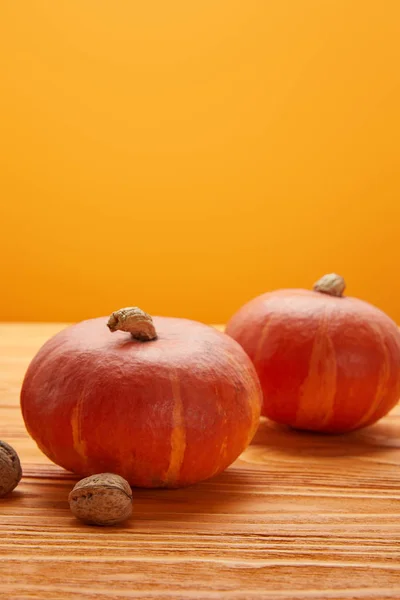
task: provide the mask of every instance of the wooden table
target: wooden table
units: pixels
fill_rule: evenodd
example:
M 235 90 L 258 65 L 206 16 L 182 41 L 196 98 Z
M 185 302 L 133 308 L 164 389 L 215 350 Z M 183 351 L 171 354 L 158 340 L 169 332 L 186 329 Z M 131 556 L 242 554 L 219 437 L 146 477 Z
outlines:
M 253 444 L 232 467 L 221 476 L 188 489 L 175 491 L 134 490 L 134 519 L 126 525 L 107 529 L 85 526 L 73 518 L 68 507 L 67 496 L 74 483 L 74 477 L 51 463 L 42 455 L 25 431 L 19 408 L 19 391 L 23 375 L 30 359 L 43 342 L 63 326 L 58 324 L 0 324 L 0 438 L 12 444 L 23 461 L 24 478 L 16 491 L 0 502 L 0 598 L 5 599 L 147 599 L 189 600 L 214 599 L 367 599 L 400 598 L 400 410 L 395 411 L 380 423 L 366 430 L 346 436 L 326 437 L 283 430 L 265 421 L 261 425 Z

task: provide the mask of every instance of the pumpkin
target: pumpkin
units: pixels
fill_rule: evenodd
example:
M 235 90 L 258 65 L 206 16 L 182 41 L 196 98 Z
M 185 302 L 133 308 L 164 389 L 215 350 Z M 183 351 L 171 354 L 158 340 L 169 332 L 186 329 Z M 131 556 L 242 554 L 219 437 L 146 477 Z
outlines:
M 227 334 L 240 343 L 253 362 L 260 379 L 264 397 L 262 414 L 275 422 L 299 429 L 335 433 L 346 432 L 370 425 L 385 415 L 397 402 L 400 395 L 400 334 L 397 325 L 379 309 L 359 299 L 343 296 L 345 285 L 343 278 L 335 274 L 328 274 L 316 283 L 313 290 L 293 289 L 275 291 L 261 295 L 244 305 L 231 319 L 226 328 Z
M 40 448 L 52 461 L 66 469 L 85 476 L 101 472 L 113 472 L 127 479 L 131 485 L 145 487 L 176 487 L 189 485 L 220 473 L 237 458 L 250 442 L 258 425 L 262 400 L 260 385 L 252 363 L 240 346 L 229 337 L 213 328 L 197 322 L 175 318 L 151 317 L 136 307 L 113 312 L 107 324 L 107 318 L 91 319 L 67 328 L 45 343 L 29 366 L 21 391 L 21 407 L 27 429 Z

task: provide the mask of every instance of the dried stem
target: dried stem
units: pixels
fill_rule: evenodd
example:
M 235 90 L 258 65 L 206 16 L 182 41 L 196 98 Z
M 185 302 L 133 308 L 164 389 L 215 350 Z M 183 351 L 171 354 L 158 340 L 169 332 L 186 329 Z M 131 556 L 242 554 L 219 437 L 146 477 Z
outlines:
M 346 286 L 344 279 L 341 276 L 334 273 L 330 273 L 325 275 L 314 284 L 313 289 L 318 292 L 337 297 L 342 297 Z
M 120 331 L 124 331 L 130 333 L 134 339 L 142 341 L 148 341 L 156 339 L 157 336 L 152 317 L 137 307 L 128 307 L 119 310 L 112 313 L 108 321 L 107 325 L 111 332 Z

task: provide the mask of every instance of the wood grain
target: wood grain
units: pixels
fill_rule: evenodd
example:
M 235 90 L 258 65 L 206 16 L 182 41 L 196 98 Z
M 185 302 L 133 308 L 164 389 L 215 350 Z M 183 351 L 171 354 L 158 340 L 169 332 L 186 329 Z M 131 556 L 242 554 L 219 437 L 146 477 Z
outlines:
M 18 398 L 22 377 L 30 359 L 43 342 L 63 326 L 55 324 L 0 324 L 0 438 L 12 444 L 20 454 L 25 476 L 16 491 L 0 502 L 0 597 L 6 599 L 42 599 L 51 600 L 84 598 L 100 600 L 108 598 L 166 599 L 170 600 L 253 599 L 400 599 L 400 410 L 396 410 L 381 422 L 363 431 L 346 436 L 330 437 L 288 431 L 263 421 L 252 445 L 232 467 L 219 477 L 184 490 L 170 491 L 134 490 L 134 519 L 127 525 L 107 530 L 86 526 L 76 521 L 68 510 L 67 496 L 76 478 L 47 461 L 26 434 L 19 410 Z

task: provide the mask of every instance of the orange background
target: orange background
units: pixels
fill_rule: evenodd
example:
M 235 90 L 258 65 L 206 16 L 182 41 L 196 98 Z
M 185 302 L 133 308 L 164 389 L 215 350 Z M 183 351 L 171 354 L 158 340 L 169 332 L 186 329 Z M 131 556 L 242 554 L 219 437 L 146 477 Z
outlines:
M 399 0 L 300 0 L 153 1 L 47 0 L 0 2 L 0 169 L 2 229 L 0 240 L 2 288 L 0 296 L 0 320 L 74 320 L 106 313 L 125 305 L 137 305 L 154 314 L 178 315 L 222 323 L 247 299 L 268 289 L 286 286 L 309 286 L 324 272 L 335 270 L 347 278 L 349 292 L 376 303 L 400 322 L 399 234 L 400 198 L 400 5 Z

